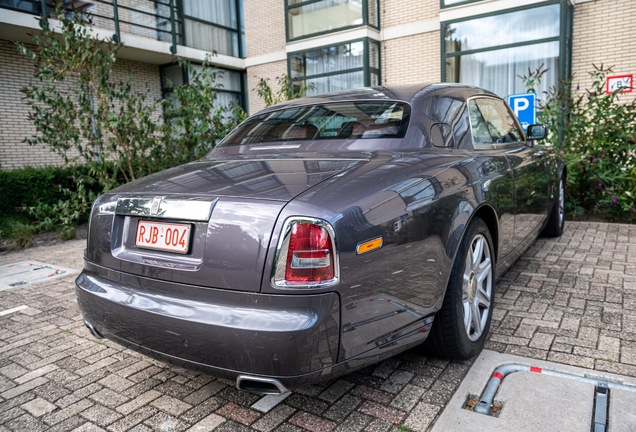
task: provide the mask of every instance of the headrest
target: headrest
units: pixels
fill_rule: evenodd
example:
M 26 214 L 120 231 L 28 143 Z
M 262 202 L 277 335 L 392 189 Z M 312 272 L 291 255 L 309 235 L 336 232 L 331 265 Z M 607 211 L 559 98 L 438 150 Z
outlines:
M 356 121 L 350 121 L 342 124 L 337 133 L 338 138 L 346 138 L 350 136 L 351 136 L 353 131 L 356 126 L 360 125 L 360 123 Z
M 309 124 L 310 125 L 293 125 L 290 127 L 283 133 L 282 138 L 287 139 L 300 139 L 313 138 L 317 136 L 319 131 L 317 127 L 313 125 Z

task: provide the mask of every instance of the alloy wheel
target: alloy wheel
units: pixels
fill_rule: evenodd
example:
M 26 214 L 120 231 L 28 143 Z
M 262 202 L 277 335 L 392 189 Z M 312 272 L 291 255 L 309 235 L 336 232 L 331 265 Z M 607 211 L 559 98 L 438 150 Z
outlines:
M 491 253 L 488 241 L 482 234 L 478 234 L 473 239 L 467 254 L 463 279 L 462 301 L 463 305 L 463 320 L 466 333 L 469 339 L 474 342 L 480 338 L 487 323 L 491 307 L 493 273 Z

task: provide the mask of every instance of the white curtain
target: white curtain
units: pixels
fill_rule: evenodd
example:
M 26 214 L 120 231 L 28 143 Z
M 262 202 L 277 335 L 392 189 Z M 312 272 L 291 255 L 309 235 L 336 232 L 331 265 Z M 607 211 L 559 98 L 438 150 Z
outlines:
M 362 41 L 354 43 L 350 43 L 328 48 L 308 52 L 301 54 L 300 65 L 304 64 L 304 70 L 300 70 L 300 76 L 309 76 L 363 67 L 363 59 L 364 49 Z
M 188 46 L 211 52 L 216 51 L 217 53 L 232 56 L 238 56 L 238 38 L 237 33 L 196 21 L 185 19 L 185 35 L 187 47 Z
M 362 0 L 326 0 L 318 2 L 292 9 L 289 12 L 290 34 L 292 38 L 303 36 L 324 31 L 332 30 L 353 25 L 359 25 L 363 24 L 362 11 Z
M 364 86 L 364 80 L 363 71 L 357 71 L 359 72 L 354 72 L 319 78 L 308 79 L 306 83 L 314 85 L 312 89 L 308 91 L 308 95 L 312 95 L 336 91 L 359 88 Z
M 185 14 L 199 19 L 233 28 L 237 28 L 236 21 L 236 17 L 235 2 L 232 0 L 184 0 L 184 8 Z
M 237 33 L 188 19 L 185 19 L 185 37 L 187 45 L 196 48 L 208 51 L 217 51 L 218 53 L 233 56 L 238 56 L 238 40 Z M 190 16 L 205 21 L 233 28 L 237 28 L 237 17 L 234 0 L 184 0 L 184 11 L 186 16 Z
M 496 46 L 560 36 L 560 5 L 552 5 L 497 15 L 460 22 L 450 24 L 446 26 L 446 40 L 451 43 L 450 51 L 465 51 L 486 48 Z
M 503 97 L 516 93 L 526 92 L 521 76 L 528 74 L 528 67 L 532 72 L 542 65 L 549 70 L 543 77 L 538 93 L 539 98 L 549 87 L 558 84 L 559 42 L 555 41 L 504 49 L 468 54 L 457 57 L 447 57 L 447 78 L 488 89 Z M 513 43 L 537 41 L 543 39 L 559 37 L 560 33 L 560 4 L 545 6 L 449 24 L 446 28 L 446 49 L 448 53 L 490 48 Z M 459 76 L 455 73 L 459 69 Z
M 460 62 L 459 68 L 460 72 L 459 82 L 474 85 L 485 88 L 503 97 L 512 94 L 524 93 L 526 89 L 520 76 L 527 75 L 529 67 L 532 72 L 542 65 L 549 70 L 543 76 L 537 92 L 538 97 L 542 98 L 549 87 L 557 84 L 558 80 L 559 48 L 559 42 L 550 42 L 548 43 L 538 44 L 461 56 L 452 60 Z

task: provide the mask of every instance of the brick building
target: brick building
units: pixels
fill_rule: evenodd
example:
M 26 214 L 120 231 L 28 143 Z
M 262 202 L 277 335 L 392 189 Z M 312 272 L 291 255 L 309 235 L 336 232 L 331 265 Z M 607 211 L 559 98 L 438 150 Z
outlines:
M 222 101 L 237 100 L 252 114 L 265 107 L 253 91 L 259 76 L 274 79 L 284 73 L 311 85 L 315 93 L 373 85 L 448 81 L 479 85 L 503 96 L 524 91 L 519 75 L 543 65 L 548 69 L 539 92 L 573 74 L 582 88 L 592 85 L 588 73 L 594 64 L 614 67 L 614 75 L 632 75 L 636 69 L 636 45 L 631 42 L 636 36 L 636 2 L 632 0 L 282 0 L 119 0 L 114 7 L 111 0 L 99 0 L 86 7 L 95 14 L 94 28 L 102 36 L 117 35 L 126 47 L 120 51 L 119 73 L 133 72 L 137 85 L 148 86 L 157 97 L 166 96 L 161 77 L 166 75 L 175 83 L 187 78 L 171 61 L 173 54 L 200 63 L 211 50 L 217 52 L 212 61 L 222 72 L 223 88 Z M 41 0 L 0 0 L 0 168 L 5 169 L 27 165 L 42 165 L 60 162 L 45 149 L 32 148 L 21 141 L 34 132 L 27 119 L 27 107 L 21 100 L 20 88 L 29 82 L 29 61 L 19 55 L 10 40 L 29 41 L 27 33 L 39 30 L 34 17 L 42 12 Z M 623 100 L 633 100 L 635 93 L 625 93 Z

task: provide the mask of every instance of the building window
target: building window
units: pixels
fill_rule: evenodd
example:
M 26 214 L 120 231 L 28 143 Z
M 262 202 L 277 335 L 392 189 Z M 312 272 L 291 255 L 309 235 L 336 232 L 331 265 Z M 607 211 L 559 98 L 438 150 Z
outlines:
M 239 57 L 238 15 L 235 0 L 183 0 L 185 39 L 188 46 L 208 51 L 215 51 L 221 54 Z
M 289 54 L 288 59 L 289 76 L 295 81 L 295 92 L 304 85 L 311 86 L 306 95 L 310 95 L 369 86 L 376 86 L 381 84 L 380 69 L 380 50 L 379 43 L 369 38 L 332 46 L 322 47 L 308 51 Z
M 176 31 L 180 37 L 180 44 L 207 51 L 235 57 L 245 57 L 244 38 L 244 26 L 242 22 L 242 2 L 235 0 L 177 0 L 179 14 Z M 170 9 L 166 4 L 157 2 L 159 40 L 170 41 L 172 37 L 170 31 Z
M 0 0 L 0 8 L 2 8 L 16 11 L 28 13 L 36 15 L 41 15 L 41 3 L 36 1 L 28 0 Z
M 545 6 L 520 8 L 503 12 L 450 22 L 442 23 L 443 38 L 442 53 L 442 77 L 444 81 L 474 85 L 488 89 L 502 97 L 527 91 L 520 76 L 528 74 L 528 69 L 535 70 L 542 65 L 549 70 L 543 76 L 538 92 L 546 91 L 550 86 L 554 86 L 569 73 L 569 52 L 566 36 L 569 27 L 567 2 L 559 0 Z
M 216 108 L 229 106 L 232 102 L 236 102 L 244 109 L 246 109 L 246 101 L 244 96 L 243 73 L 238 71 L 234 71 L 225 69 L 215 68 L 216 78 L 215 82 L 219 85 L 218 93 L 213 105 Z M 190 80 L 188 74 L 181 66 L 175 64 L 171 64 L 160 67 L 162 87 L 162 93 L 164 98 L 172 98 L 172 87 L 186 83 Z M 192 64 L 193 69 L 200 73 L 202 69 L 202 65 Z
M 286 0 L 287 41 L 291 40 L 313 36 L 354 27 L 368 25 L 379 29 L 379 0 Z

